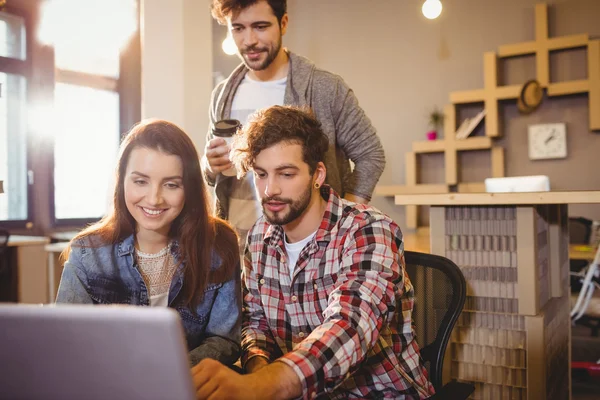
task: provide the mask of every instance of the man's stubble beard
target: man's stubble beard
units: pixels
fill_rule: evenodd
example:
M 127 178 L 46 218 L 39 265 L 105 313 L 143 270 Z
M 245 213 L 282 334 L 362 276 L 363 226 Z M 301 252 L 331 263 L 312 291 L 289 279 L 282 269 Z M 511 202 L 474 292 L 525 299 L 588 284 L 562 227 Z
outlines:
M 261 71 L 266 69 L 270 66 L 277 56 L 281 50 L 282 44 L 282 37 L 280 34 L 276 47 L 271 51 L 267 50 L 267 56 L 265 60 L 261 64 L 254 68 L 246 58 L 244 54 L 249 49 L 245 49 L 244 52 L 239 53 L 240 58 L 247 68 L 253 71 Z
M 295 201 L 291 201 L 290 199 L 265 198 L 262 200 L 263 208 L 263 214 L 268 223 L 272 225 L 279 225 L 281 226 L 289 224 L 301 216 L 307 210 L 312 198 L 312 186 L 310 182 L 307 188 L 299 199 Z M 269 215 L 263 204 L 269 200 L 273 200 L 285 202 L 289 206 L 289 210 L 286 215 L 279 216 L 275 216 L 281 212 Z

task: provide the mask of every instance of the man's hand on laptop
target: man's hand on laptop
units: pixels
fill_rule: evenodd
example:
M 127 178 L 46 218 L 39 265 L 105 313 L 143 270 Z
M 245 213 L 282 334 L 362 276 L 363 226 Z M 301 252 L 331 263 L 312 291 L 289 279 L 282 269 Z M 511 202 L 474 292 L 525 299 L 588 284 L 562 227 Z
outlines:
M 277 362 L 264 366 L 258 371 L 252 374 L 242 375 L 236 372 L 215 360 L 205 359 L 192 368 L 191 372 L 196 390 L 196 396 L 198 400 L 211 399 L 275 399 L 273 400 L 296 398 L 302 394 L 302 388 L 300 380 L 291 368 L 281 362 Z

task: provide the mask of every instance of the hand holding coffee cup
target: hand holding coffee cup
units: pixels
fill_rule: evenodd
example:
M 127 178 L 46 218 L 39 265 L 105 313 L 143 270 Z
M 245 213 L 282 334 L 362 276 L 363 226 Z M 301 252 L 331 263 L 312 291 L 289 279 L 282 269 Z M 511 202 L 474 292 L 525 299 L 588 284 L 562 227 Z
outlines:
M 234 135 L 241 126 L 240 122 L 234 119 L 218 120 L 213 126 L 212 131 L 214 138 L 209 141 L 205 148 L 205 156 L 208 163 L 208 167 L 212 174 L 216 174 L 221 173 L 227 176 L 236 176 L 236 170 L 233 166 L 229 158 L 230 146 Z
M 206 144 L 204 152 L 204 157 L 206 161 L 207 168 L 213 178 L 220 173 L 228 169 L 232 166 L 228 156 L 229 150 L 226 141 L 223 139 L 218 137 L 212 139 Z

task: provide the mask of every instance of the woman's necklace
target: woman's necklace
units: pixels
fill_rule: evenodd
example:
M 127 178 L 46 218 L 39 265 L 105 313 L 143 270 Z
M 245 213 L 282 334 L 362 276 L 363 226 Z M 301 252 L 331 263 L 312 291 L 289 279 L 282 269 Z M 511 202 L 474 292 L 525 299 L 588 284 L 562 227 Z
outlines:
M 143 252 L 137 248 L 140 246 L 136 246 L 136 254 L 141 257 L 146 258 L 157 258 L 163 256 L 164 254 L 169 252 L 171 247 L 171 243 L 170 241 L 167 245 L 156 253 L 149 253 Z

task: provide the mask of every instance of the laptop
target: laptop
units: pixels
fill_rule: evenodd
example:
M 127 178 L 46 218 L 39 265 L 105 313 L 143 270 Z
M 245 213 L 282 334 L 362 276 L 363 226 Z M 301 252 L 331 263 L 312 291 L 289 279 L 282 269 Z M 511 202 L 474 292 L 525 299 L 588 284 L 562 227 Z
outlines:
M 119 305 L 48 305 L 0 304 L 0 399 L 54 400 L 87 399 L 129 399 L 158 400 L 173 399 L 190 400 L 195 398 L 183 329 L 177 312 L 173 309 Z

